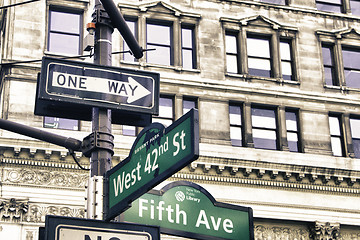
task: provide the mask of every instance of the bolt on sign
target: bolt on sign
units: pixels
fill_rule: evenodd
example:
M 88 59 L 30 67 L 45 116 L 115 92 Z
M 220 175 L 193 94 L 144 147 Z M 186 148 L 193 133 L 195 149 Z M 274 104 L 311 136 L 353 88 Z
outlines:
M 39 240 L 159 240 L 160 238 L 159 228 L 154 226 L 148 226 L 136 224 L 107 222 L 98 220 L 75 218 L 68 217 L 47 215 L 45 221 L 45 227 L 44 231 L 40 231 Z
M 169 184 L 159 191 L 153 190 L 143 195 L 131 204 L 133 206 L 121 214 L 121 221 L 153 225 L 160 227 L 160 232 L 168 234 L 197 239 L 210 240 L 228 239 L 229 240 L 254 240 L 253 217 L 252 208 L 217 202 L 205 189 L 195 183 L 183 181 L 177 181 Z
M 109 220 L 113 218 L 129 207 L 129 204 L 137 198 L 181 169 L 191 162 L 197 159 L 199 154 L 199 131 L 198 110 L 193 109 L 165 129 L 161 123 L 154 123 L 144 129 L 138 136 L 133 145 L 128 157 L 112 169 L 106 173 L 104 184 L 105 206 L 105 219 Z

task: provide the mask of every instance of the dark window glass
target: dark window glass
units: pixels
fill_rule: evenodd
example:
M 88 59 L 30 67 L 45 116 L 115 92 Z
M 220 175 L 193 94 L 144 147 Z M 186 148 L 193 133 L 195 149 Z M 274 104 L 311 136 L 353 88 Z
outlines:
M 281 40 L 280 43 L 280 52 L 281 66 L 283 79 L 288 80 L 294 80 L 293 70 L 294 68 L 292 53 L 291 48 L 291 42 L 286 40 Z
M 230 128 L 230 136 L 231 142 L 233 146 L 243 146 L 242 139 L 242 114 L 242 110 L 241 106 L 237 105 L 230 105 L 229 108 Z
M 316 3 L 317 9 L 321 11 L 334 12 L 339 13 L 343 12 L 342 1 L 340 0 L 317 0 Z
M 134 126 L 123 125 L 123 130 L 122 134 L 128 136 L 136 136 L 136 127 Z
M 166 127 L 172 124 L 174 120 L 174 109 L 173 98 L 171 97 L 162 96 L 159 100 L 159 115 L 155 117 L 153 117 L 153 122 L 157 122 L 161 123 Z
M 349 87 L 356 88 L 360 88 L 360 51 L 358 50 L 343 47 L 342 52 L 343 56 L 343 60 L 345 77 L 346 85 Z
M 322 51 L 324 68 L 325 82 L 326 85 L 331 86 L 337 85 L 335 79 L 336 79 L 335 74 L 335 68 L 333 58 L 334 60 L 333 53 L 333 47 L 331 46 L 322 46 Z
M 147 23 L 147 49 L 157 49 L 154 51 L 147 51 L 147 62 L 152 63 L 166 65 L 173 65 L 172 46 L 172 30 L 171 26 L 167 25 L 162 25 Z
M 51 117 L 44 117 L 44 127 L 47 128 L 63 129 L 72 130 L 79 130 L 79 121 L 77 120 L 68 119 Z
M 197 100 L 195 99 L 188 98 L 184 98 L 183 101 L 183 114 L 187 113 L 189 111 L 193 108 L 197 108 Z
M 329 123 L 330 129 L 331 143 L 332 151 L 334 156 L 344 156 L 343 145 L 343 138 L 341 132 L 341 121 L 339 116 L 329 116 Z
M 355 155 L 356 158 L 360 158 L 360 119 L 358 118 L 350 118 L 350 123 L 352 139 L 353 147 Z
M 59 53 L 76 55 L 80 54 L 81 30 L 81 14 L 77 13 L 70 12 L 66 12 L 55 10 L 50 10 L 49 15 L 49 24 L 48 47 L 48 51 Z
M 138 23 L 134 20 L 126 20 L 126 22 L 129 28 L 134 36 L 137 36 L 137 32 L 136 23 Z M 128 53 L 124 53 L 123 56 L 123 60 L 130 62 L 135 62 L 136 60 L 132 54 Z M 125 41 L 123 41 L 124 51 L 130 51 L 130 49 Z
M 354 16 L 355 15 L 359 16 L 360 14 L 360 1 L 356 0 L 350 0 L 350 4 L 351 12 Z
M 271 3 L 275 4 L 284 5 L 286 4 L 286 1 L 284 0 L 259 0 L 262 2 Z
M 195 69 L 196 67 L 195 47 L 194 40 L 194 31 L 192 27 L 186 26 L 182 26 L 181 34 L 182 44 L 182 65 L 184 69 Z
M 227 33 L 225 36 L 226 57 L 227 72 L 232 73 L 239 73 L 238 64 L 238 54 L 237 39 L 237 35 L 233 33 Z
M 289 150 L 292 152 L 299 152 L 299 139 L 298 120 L 298 115 L 296 111 L 286 110 L 285 114 L 286 118 L 286 119 L 287 138 Z
M 251 110 L 252 114 L 252 123 L 253 139 L 255 148 L 270 149 L 277 150 L 277 136 L 276 119 L 275 110 L 270 109 L 260 108 L 253 107 Z
M 247 39 L 247 44 L 248 64 L 249 74 L 254 76 L 271 77 L 272 75 L 271 63 L 270 40 L 265 38 L 256 37 L 252 36 L 248 36 Z

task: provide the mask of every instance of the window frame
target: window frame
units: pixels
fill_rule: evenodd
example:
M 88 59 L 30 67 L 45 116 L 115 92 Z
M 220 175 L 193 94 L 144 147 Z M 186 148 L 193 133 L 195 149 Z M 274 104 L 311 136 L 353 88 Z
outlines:
M 225 65 L 224 67 L 225 75 L 231 77 L 245 77 L 245 79 L 250 81 L 255 80 L 275 81 L 277 82 L 294 84 L 299 85 L 299 73 L 297 47 L 297 41 L 298 29 L 295 27 L 281 25 L 272 20 L 260 15 L 254 16 L 242 19 L 234 19 L 225 17 L 219 18 L 222 24 L 224 39 L 224 53 Z M 247 40 L 248 36 L 252 36 L 269 39 L 271 65 L 271 77 L 263 77 L 249 74 L 247 46 Z M 227 60 L 228 53 L 226 50 L 226 36 L 229 35 L 235 36 L 238 38 L 237 43 L 239 44 L 237 56 L 238 58 L 238 73 L 227 72 L 228 65 Z M 280 46 L 281 41 L 289 42 L 291 54 L 292 74 L 291 80 L 284 79 L 282 74 Z
M 325 46 L 333 46 L 334 64 L 335 74 L 333 82 L 333 85 L 327 85 L 325 77 L 324 58 L 322 50 L 321 50 L 321 54 L 322 64 L 323 82 L 324 88 L 328 89 L 337 90 L 349 92 L 349 91 L 360 92 L 360 81 L 359 84 L 359 88 L 347 86 L 345 75 L 345 71 L 343 55 L 343 48 L 348 49 L 355 49 L 360 53 L 360 35 L 353 27 L 348 29 L 334 32 L 320 30 L 316 32 L 320 41 L 319 40 L 319 44 L 320 50 Z
M 61 55 L 72 55 L 70 56 L 77 55 L 81 55 L 83 51 L 82 47 L 84 32 L 83 33 L 84 21 L 84 9 L 80 8 L 70 8 L 65 6 L 51 5 L 49 5 L 47 11 L 47 15 L 48 22 L 47 26 L 46 45 L 46 51 L 44 51 L 48 54 Z M 79 16 L 79 33 L 77 34 L 67 32 L 52 30 L 51 27 L 51 12 L 57 12 L 80 15 Z M 51 33 L 55 33 L 60 34 L 67 36 L 76 36 L 79 38 L 78 45 L 78 52 L 76 53 L 69 53 L 51 50 L 50 47 L 50 37 Z
M 159 64 L 155 63 L 149 63 L 147 59 L 147 54 L 144 54 L 144 58 L 138 59 L 137 64 L 147 67 L 154 67 L 172 69 L 178 71 L 199 71 L 199 57 L 197 52 L 199 44 L 196 37 L 198 32 L 197 28 L 198 28 L 201 15 L 199 14 L 181 11 L 166 3 L 162 2 L 155 2 L 153 3 L 146 3 L 135 6 L 130 6 L 126 4 L 119 4 L 120 10 L 125 19 L 137 19 L 138 25 L 138 41 L 140 46 L 147 46 L 147 36 L 146 29 L 147 23 L 166 23 L 172 25 L 172 42 L 171 46 L 172 50 L 172 57 L 170 65 Z M 189 69 L 183 66 L 182 61 L 182 31 L 183 27 L 187 28 L 189 27 L 193 28 L 193 61 L 193 68 Z M 122 44 L 121 49 L 124 50 L 124 44 Z M 126 63 L 126 62 L 121 59 L 121 63 Z

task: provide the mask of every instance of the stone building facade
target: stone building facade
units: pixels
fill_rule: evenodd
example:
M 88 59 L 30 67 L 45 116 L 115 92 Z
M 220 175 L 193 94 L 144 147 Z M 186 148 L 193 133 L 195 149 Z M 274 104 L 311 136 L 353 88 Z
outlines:
M 142 47 L 157 51 L 147 51 L 143 58 L 135 61 L 129 53 L 113 54 L 112 61 L 114 66 L 160 72 L 160 114 L 152 119 L 167 124 L 177 119 L 191 107 L 199 108 L 200 126 L 200 158 L 172 176 L 167 182 L 182 180 L 195 182 L 211 193 L 217 201 L 251 207 L 254 213 L 255 240 L 286 239 L 292 240 L 323 239 L 360 239 L 360 84 L 358 79 L 360 70 L 360 7 L 357 1 L 273 0 L 175 0 L 153 1 L 132 0 L 128 1 L 115 1 Z M 82 49 L 83 37 L 87 34 L 86 23 L 92 20 L 93 0 L 42 0 L 14 6 L 19 1 L 5 0 L 0 4 L 11 7 L 1 8 L 0 23 L 1 95 L 0 114 L 2 118 L 81 140 L 91 132 L 91 122 L 38 116 L 34 114 L 37 75 L 40 69 L 42 56 L 63 57 L 86 54 Z M 43 226 L 46 214 L 78 217 L 85 217 L 85 186 L 89 173 L 78 168 L 67 149 L 0 129 L 0 239 L 33 240 L 38 238 L 38 227 Z M 140 129 L 128 126 L 112 125 L 115 142 L 114 166 L 126 157 Z M 114 53 L 129 50 L 116 29 L 112 36 L 112 46 Z M 89 166 L 89 159 L 76 152 L 78 161 L 84 166 Z M 76 60 L 92 62 L 91 58 L 81 57 Z M 176 239 L 172 235 L 161 239 Z

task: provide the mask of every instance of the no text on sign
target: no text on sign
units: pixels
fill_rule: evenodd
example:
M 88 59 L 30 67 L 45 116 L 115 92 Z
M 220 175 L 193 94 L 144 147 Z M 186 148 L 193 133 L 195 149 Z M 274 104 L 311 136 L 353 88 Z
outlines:
M 118 215 L 123 211 L 128 208 L 130 203 L 149 190 L 175 173 L 191 162 L 197 159 L 199 154 L 199 131 L 198 112 L 195 108 L 187 113 L 167 128 L 160 124 L 155 122 L 141 132 L 134 143 L 128 157 L 112 169 L 106 173 L 105 190 L 106 190 L 105 209 L 109 209 L 108 210 L 104 219 L 109 220 Z
M 45 236 L 40 236 L 40 240 L 72 240 L 76 239 L 83 240 L 153 240 L 159 240 L 160 236 L 159 229 L 158 227 L 124 223 L 111 223 L 103 221 L 95 220 L 55 216 L 47 215 L 45 222 Z

